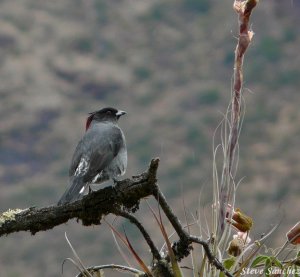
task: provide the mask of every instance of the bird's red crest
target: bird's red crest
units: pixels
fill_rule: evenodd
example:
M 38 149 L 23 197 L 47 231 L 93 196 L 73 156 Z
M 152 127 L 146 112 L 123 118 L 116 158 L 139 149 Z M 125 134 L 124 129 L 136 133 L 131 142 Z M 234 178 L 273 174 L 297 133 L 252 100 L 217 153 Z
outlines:
M 86 132 L 88 130 L 93 119 L 94 114 L 92 114 L 87 118 L 86 123 Z

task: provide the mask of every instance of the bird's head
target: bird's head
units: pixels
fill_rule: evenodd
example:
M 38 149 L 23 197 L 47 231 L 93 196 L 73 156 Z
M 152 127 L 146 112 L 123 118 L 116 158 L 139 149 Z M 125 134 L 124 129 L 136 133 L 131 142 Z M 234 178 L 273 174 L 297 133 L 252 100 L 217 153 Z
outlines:
M 86 121 L 86 131 L 88 130 L 93 120 L 100 122 L 107 121 L 112 121 L 110 122 L 116 123 L 120 117 L 126 113 L 125 111 L 114 109 L 116 108 L 109 107 L 107 107 L 94 112 L 90 112 L 89 116 Z

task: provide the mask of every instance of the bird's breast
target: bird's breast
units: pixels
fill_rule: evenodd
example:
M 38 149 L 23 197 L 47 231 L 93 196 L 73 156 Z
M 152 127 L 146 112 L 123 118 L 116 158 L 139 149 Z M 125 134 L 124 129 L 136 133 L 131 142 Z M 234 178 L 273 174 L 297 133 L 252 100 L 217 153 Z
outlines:
M 112 178 L 124 175 L 127 167 L 127 152 L 125 147 L 122 147 L 119 152 L 112 161 L 109 165 L 105 171 L 106 171 L 111 178 Z

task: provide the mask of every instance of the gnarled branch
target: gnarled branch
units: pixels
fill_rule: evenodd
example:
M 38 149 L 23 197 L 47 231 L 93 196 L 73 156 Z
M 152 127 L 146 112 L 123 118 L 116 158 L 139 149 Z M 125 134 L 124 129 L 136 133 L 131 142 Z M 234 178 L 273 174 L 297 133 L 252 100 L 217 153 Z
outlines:
M 128 211 L 133 212 L 137 210 L 140 200 L 145 197 L 152 195 L 153 189 L 156 183 L 156 174 L 159 162 L 159 159 L 153 159 L 150 164 L 148 171 L 137 176 L 133 176 L 132 179 L 126 179 L 117 183 L 115 187 L 107 187 L 94 192 L 75 202 L 60 206 L 55 205 L 47 207 L 39 208 L 31 207 L 24 210 L 10 210 L 5 212 L 0 215 L 0 236 L 6 235 L 12 233 L 22 231 L 29 231 L 34 234 L 40 231 L 48 230 L 66 222 L 71 219 L 75 218 L 82 221 L 83 225 L 100 224 L 102 217 L 112 212 L 117 208 L 121 208 Z

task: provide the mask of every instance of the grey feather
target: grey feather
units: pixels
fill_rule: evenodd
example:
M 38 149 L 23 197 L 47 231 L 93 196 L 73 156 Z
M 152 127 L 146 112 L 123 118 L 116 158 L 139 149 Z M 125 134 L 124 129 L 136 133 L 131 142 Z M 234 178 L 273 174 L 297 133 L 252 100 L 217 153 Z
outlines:
M 58 202 L 58 205 L 62 205 L 69 202 L 79 199 L 81 190 L 84 186 L 84 182 L 83 182 L 82 178 L 74 178 L 69 184 L 69 186 L 62 196 Z

